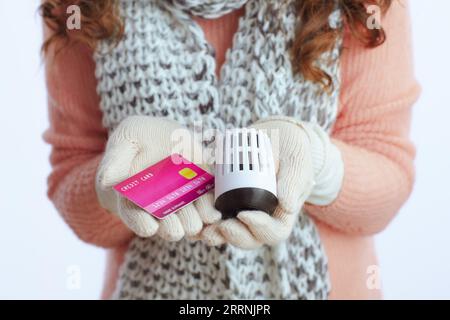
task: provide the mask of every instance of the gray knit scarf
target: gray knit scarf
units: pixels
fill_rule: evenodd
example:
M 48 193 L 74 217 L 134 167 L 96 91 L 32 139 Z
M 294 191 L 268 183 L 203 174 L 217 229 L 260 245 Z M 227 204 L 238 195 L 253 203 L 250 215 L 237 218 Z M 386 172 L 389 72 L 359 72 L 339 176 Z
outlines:
M 289 49 L 294 38 L 297 19 L 294 0 L 120 0 L 120 8 L 125 24 L 125 37 L 114 48 L 107 40 L 101 43 L 95 55 L 97 70 L 98 88 L 105 127 L 112 131 L 126 116 L 135 115 L 163 116 L 171 118 L 193 129 L 199 122 L 206 128 L 222 129 L 227 126 L 244 127 L 260 119 L 273 115 L 285 115 L 317 123 L 329 132 L 336 118 L 340 85 L 339 66 L 340 42 L 317 62 L 334 80 L 334 92 L 325 94 L 320 85 L 305 80 L 301 75 L 293 75 Z M 314 223 L 303 211 L 289 239 L 276 247 L 266 247 L 252 251 L 244 251 L 227 245 L 217 248 L 186 240 L 176 243 L 168 243 L 156 237 L 145 239 L 136 238 L 131 243 L 122 266 L 114 297 L 121 299 L 326 299 L 329 293 L 327 261 Z M 244 6 L 245 14 L 240 18 L 239 27 L 218 78 L 215 73 L 215 50 L 207 42 L 200 26 L 192 19 L 192 15 L 208 18 L 219 17 Z M 341 15 L 336 11 L 329 19 L 332 27 L 340 27 Z

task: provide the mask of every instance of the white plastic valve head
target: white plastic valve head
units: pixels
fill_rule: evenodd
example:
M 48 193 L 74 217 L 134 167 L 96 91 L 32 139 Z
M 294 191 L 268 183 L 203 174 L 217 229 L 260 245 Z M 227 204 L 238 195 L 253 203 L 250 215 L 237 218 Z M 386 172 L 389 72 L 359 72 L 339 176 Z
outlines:
M 235 217 L 239 211 L 246 210 L 261 210 L 271 214 L 278 204 L 276 189 L 276 177 L 274 159 L 270 140 L 266 134 L 262 131 L 254 129 L 247 129 L 234 129 L 228 130 L 216 137 L 217 149 L 216 155 L 215 178 L 215 188 L 216 208 L 223 213 L 225 217 Z

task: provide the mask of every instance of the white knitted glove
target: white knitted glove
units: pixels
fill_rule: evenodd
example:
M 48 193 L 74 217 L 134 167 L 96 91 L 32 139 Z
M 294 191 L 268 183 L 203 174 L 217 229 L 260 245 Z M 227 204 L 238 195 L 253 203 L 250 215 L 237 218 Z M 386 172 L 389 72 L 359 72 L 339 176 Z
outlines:
M 302 123 L 309 132 L 309 136 L 311 139 L 311 148 L 314 172 L 314 187 L 306 202 L 318 206 L 326 206 L 331 204 L 337 198 L 343 182 L 344 174 L 344 164 L 340 150 L 332 142 L 329 136 L 319 125 L 310 123 Z
M 331 143 L 325 132 L 318 126 L 302 122 L 286 117 L 272 117 L 257 123 L 252 127 L 266 131 L 271 139 L 277 170 L 277 177 L 279 205 L 272 216 L 260 211 L 247 211 L 239 213 L 237 219 L 221 221 L 205 228 L 202 234 L 202 238 L 208 245 L 219 245 L 223 243 L 228 243 L 244 249 L 252 249 L 257 248 L 264 244 L 273 245 L 285 240 L 290 234 L 305 201 L 310 198 L 317 203 L 331 203 L 337 195 L 342 184 L 343 166 L 339 151 Z
M 97 172 L 96 187 L 98 197 L 101 205 L 122 219 L 125 224 L 140 237 L 150 237 L 156 234 L 169 241 L 179 241 L 185 236 L 195 236 L 202 230 L 204 222 L 210 224 L 220 220 L 221 214 L 214 207 L 212 194 L 204 195 L 194 202 L 162 220 L 158 220 L 128 200 L 116 194 L 112 187 L 118 183 L 152 165 L 175 153 L 179 153 L 192 162 L 201 158 L 202 147 L 200 143 L 195 140 L 192 134 L 177 123 L 163 118 L 156 118 L 144 116 L 133 116 L 123 120 L 110 137 L 108 141 L 104 157 Z M 174 137 L 183 138 L 177 141 Z

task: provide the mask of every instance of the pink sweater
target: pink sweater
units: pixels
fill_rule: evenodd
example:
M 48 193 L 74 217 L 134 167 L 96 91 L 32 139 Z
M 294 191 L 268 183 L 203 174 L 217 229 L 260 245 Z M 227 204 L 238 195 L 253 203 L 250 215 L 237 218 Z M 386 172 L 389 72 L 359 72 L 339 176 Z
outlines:
M 344 40 L 344 51 L 342 57 L 342 87 L 339 115 L 331 137 L 342 153 L 345 167 L 345 176 L 341 192 L 336 201 L 327 207 L 308 206 L 307 210 L 315 219 L 328 256 L 332 285 L 331 299 L 345 299 L 349 298 L 366 299 L 381 297 L 381 291 L 367 286 L 370 267 L 377 264 L 374 248 L 373 235 L 383 230 L 393 218 L 410 194 L 414 178 L 413 162 L 415 151 L 409 139 L 411 108 L 419 93 L 419 87 L 414 78 L 411 50 L 408 7 L 395 2 L 383 21 L 383 25 L 387 32 L 387 42 L 378 48 L 369 50 L 362 47 L 347 34 Z M 82 241 L 108 249 L 106 280 L 102 297 L 109 297 L 114 287 L 123 255 L 133 234 L 119 219 L 99 206 L 94 187 L 94 177 L 107 140 L 107 132 L 102 126 L 102 114 L 99 108 L 99 98 L 96 91 L 95 67 L 90 50 L 79 45 L 72 48 L 68 53 L 47 59 L 46 68 L 49 99 L 50 127 L 44 135 L 46 141 L 52 145 L 51 162 L 53 169 L 48 181 L 48 195 L 64 219 Z M 241 10 L 219 19 L 210 21 L 198 19 L 208 39 L 216 49 L 218 65 L 223 63 L 226 50 L 231 44 Z

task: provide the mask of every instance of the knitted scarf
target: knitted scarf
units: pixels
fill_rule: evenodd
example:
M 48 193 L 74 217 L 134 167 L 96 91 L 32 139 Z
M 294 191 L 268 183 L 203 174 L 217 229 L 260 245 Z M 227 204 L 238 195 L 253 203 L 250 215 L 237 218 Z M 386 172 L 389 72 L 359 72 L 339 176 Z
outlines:
M 211 19 L 217 18 L 227 14 L 244 6 L 247 0 L 187 0 L 189 1 L 181 0 L 167 0 L 170 4 L 175 10 L 179 10 L 185 12 L 194 16 L 198 16 Z
M 105 127 L 112 131 L 127 115 L 144 115 L 169 117 L 193 129 L 199 122 L 205 128 L 245 127 L 260 119 L 275 115 L 285 115 L 317 123 L 329 132 L 336 118 L 340 85 L 339 70 L 340 41 L 316 63 L 334 79 L 334 90 L 331 94 L 324 92 L 321 86 L 306 80 L 300 75 L 293 75 L 289 50 L 294 38 L 297 19 L 294 0 L 120 0 L 120 10 L 125 23 L 125 36 L 115 47 L 107 41 L 101 42 L 95 55 L 98 88 Z M 121 269 L 114 298 L 127 299 L 326 299 L 329 292 L 327 261 L 314 223 L 303 211 L 289 239 L 276 247 L 266 247 L 252 251 L 244 251 L 227 245 L 217 248 L 186 240 L 176 243 L 168 243 L 156 237 L 145 239 L 135 238 L 130 245 Z M 192 19 L 192 15 L 208 18 L 219 17 L 244 6 L 246 10 L 220 72 L 220 78 L 216 76 L 215 56 L 214 49 L 206 40 L 201 27 Z M 332 27 L 340 27 L 341 16 L 337 9 L 330 19 Z

